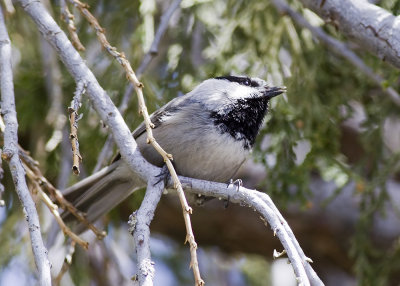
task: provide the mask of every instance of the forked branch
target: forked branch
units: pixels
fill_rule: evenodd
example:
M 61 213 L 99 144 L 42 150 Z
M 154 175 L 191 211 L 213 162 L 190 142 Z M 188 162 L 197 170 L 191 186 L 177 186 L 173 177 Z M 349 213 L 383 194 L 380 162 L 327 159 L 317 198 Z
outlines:
M 190 244 L 191 261 L 190 266 L 192 267 L 195 278 L 196 285 L 202 285 L 205 283 L 201 278 L 197 258 L 197 246 L 191 224 L 190 215 L 192 213 L 192 209 L 188 204 L 180 182 L 172 163 L 173 156 L 165 151 L 156 140 L 153 135 L 152 129 L 154 125 L 151 121 L 145 102 L 143 92 L 143 84 L 139 81 L 130 64 L 123 53 L 118 52 L 116 48 L 111 45 L 106 38 L 104 30 L 100 25 L 97 20 L 90 12 L 88 9 L 88 5 L 76 0 L 68 0 L 76 6 L 94 29 L 99 40 L 107 52 L 109 52 L 121 65 L 125 70 L 127 78 L 133 85 L 138 96 L 139 108 L 139 113 L 143 116 L 147 134 L 147 143 L 151 144 L 155 149 L 163 158 L 174 182 L 174 188 L 177 190 L 182 208 L 187 234 L 186 241 Z

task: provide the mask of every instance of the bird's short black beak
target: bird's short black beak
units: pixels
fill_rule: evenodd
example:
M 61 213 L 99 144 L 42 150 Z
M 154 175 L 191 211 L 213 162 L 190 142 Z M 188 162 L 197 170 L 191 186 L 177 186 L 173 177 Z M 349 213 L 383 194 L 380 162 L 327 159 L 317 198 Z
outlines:
M 286 92 L 286 88 L 285 86 L 279 87 L 274 87 L 266 86 L 265 88 L 264 95 L 269 99 Z

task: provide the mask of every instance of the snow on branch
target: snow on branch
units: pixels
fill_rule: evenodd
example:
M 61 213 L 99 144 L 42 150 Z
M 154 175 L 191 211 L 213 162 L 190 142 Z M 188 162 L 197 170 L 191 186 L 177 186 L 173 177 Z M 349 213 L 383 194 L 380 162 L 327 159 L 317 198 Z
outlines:
M 15 187 L 24 210 L 29 229 L 32 249 L 36 266 L 38 270 L 39 284 L 43 286 L 46 285 L 51 285 L 50 265 L 47 254 L 47 250 L 44 245 L 41 232 L 39 219 L 35 204 L 28 189 L 25 178 L 25 172 L 18 153 L 18 125 L 16 113 L 11 58 L 11 45 L 4 21 L 2 9 L 0 5 L 0 64 L 1 76 L 0 80 L 1 88 L 1 111 L 3 115 L 5 124 L 4 137 L 4 145 L 2 158 L 8 161 Z
M 396 67 L 400 69 L 400 18 L 393 15 L 384 9 L 379 7 L 364 0 L 300 0 L 303 4 L 324 19 L 326 23 L 332 24 L 340 30 L 344 34 L 353 38 L 372 53 Z

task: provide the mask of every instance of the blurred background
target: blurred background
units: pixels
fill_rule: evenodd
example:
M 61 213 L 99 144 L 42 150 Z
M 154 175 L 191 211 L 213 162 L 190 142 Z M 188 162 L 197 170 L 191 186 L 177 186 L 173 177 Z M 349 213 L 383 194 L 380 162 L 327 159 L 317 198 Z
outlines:
M 385 92 L 388 87 L 399 90 L 399 70 L 370 54 L 359 45 L 341 34 L 335 26 L 326 24 L 315 14 L 302 6 L 301 1 L 288 1 L 290 8 L 326 34 L 340 41 L 384 80 L 380 85 L 304 28 L 300 26 L 289 16 L 278 11 L 273 1 L 239 0 L 183 0 L 177 7 L 169 21 L 168 27 L 150 64 L 143 63 L 163 16 L 175 1 L 147 0 L 91 1 L 87 4 L 104 29 L 110 43 L 125 54 L 136 71 L 141 66 L 140 75 L 148 108 L 151 113 L 173 98 L 187 92 L 207 78 L 229 74 L 247 75 L 265 79 L 274 85 L 287 85 L 287 94 L 274 99 L 252 156 L 237 175 L 244 180 L 244 186 L 268 193 L 287 219 L 306 255 L 314 261 L 313 266 L 326 285 L 399 285 L 400 277 L 400 109 Z M 84 95 L 78 134 L 83 161 L 79 178 L 71 173 L 71 150 L 69 139 L 68 107 L 76 87 L 72 78 L 39 33 L 35 25 L 19 6 L 16 12 L 5 17 L 13 48 L 14 79 L 19 127 L 19 142 L 37 160 L 44 175 L 60 190 L 83 178 L 107 163 L 112 154 L 99 162 L 99 156 L 109 133 Z M 201 207 L 194 207 L 193 226 L 199 249 L 199 264 L 206 285 L 296 285 L 292 269 L 285 258 L 272 260 L 273 250 L 282 251 L 280 242 L 251 209 L 232 204 L 225 208 L 222 201 L 215 200 Z M 145 191 L 139 191 L 132 196 L 100 222 L 109 234 L 103 241 L 98 241 L 90 234 L 84 234 L 90 242 L 89 252 L 77 246 L 71 267 L 61 280 L 61 285 L 129 285 L 137 270 L 133 240 L 128 231 L 127 221 L 130 214 L 140 206 Z M 178 199 L 172 194 L 165 194 L 162 199 L 151 226 L 152 236 L 151 245 L 156 271 L 155 285 L 193 285 L 188 245 L 184 245 L 185 229 Z M 24 215 L 7 168 L 3 163 L 5 192 L 2 198 L 6 205 L 0 208 L 0 285 L 35 285 L 37 281 Z M 70 5 L 78 35 L 86 50 L 80 52 L 102 86 L 118 107 L 124 99 L 129 99 L 123 116 L 132 131 L 142 120 L 138 113 L 137 101 L 119 64 L 104 51 L 87 21 Z M 43 204 L 38 204 L 44 235 L 47 240 L 53 275 L 57 277 L 66 254 L 68 242 L 62 235 L 49 237 L 60 229 L 51 227 L 53 218 Z M 67 27 L 61 16 L 59 0 L 45 3 L 60 26 L 67 32 Z M 383 0 L 373 2 L 397 16 L 400 6 L 399 0 Z

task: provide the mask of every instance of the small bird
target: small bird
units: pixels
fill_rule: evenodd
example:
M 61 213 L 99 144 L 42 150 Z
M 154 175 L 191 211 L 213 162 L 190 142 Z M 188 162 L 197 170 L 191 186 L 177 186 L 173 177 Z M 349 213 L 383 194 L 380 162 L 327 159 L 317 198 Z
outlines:
M 174 166 L 179 175 L 193 178 L 225 183 L 232 179 L 251 151 L 268 109 L 268 104 L 270 99 L 286 91 L 286 87 L 272 87 L 262 79 L 228 75 L 209 79 L 204 81 L 188 94 L 175 98 L 152 114 L 150 119 L 154 125 L 153 134 L 158 143 L 163 147 L 165 151 L 172 154 Z M 80 210 L 85 213 L 88 220 L 92 223 L 108 212 L 136 190 L 147 184 L 133 173 L 118 154 L 111 165 L 83 180 L 63 191 L 64 196 Z M 144 158 L 154 165 L 160 167 L 164 165 L 163 159 L 151 145 L 146 142 L 147 137 L 144 122 L 132 133 Z M 72 227 L 76 232 L 82 232 L 86 227 L 82 224 L 78 224 Z M 73 215 L 65 211 L 62 216 L 67 221 L 73 220 Z

